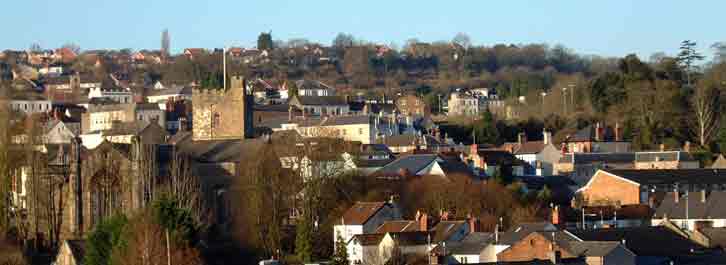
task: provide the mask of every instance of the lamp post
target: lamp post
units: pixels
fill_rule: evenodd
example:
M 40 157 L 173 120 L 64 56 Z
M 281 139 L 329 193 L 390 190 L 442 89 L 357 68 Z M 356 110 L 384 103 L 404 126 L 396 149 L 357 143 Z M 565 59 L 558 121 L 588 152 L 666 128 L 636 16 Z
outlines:
M 567 113 L 567 99 L 566 95 L 567 91 L 567 87 L 563 87 L 562 89 L 563 103 L 563 115 L 566 115 Z
M 540 95 L 542 96 L 542 102 L 541 104 L 542 114 L 544 117 L 545 109 L 545 105 L 544 103 L 545 97 L 547 94 L 547 93 L 543 91 Z

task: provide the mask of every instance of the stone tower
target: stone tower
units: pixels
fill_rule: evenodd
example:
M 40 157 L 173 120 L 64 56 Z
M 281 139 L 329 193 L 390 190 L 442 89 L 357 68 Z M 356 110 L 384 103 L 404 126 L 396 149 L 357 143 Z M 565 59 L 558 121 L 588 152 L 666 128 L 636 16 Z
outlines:
M 210 140 L 226 140 L 252 138 L 254 137 L 253 117 L 253 97 L 247 86 L 246 79 L 239 77 L 232 77 L 230 81 L 231 86 L 228 90 L 216 89 L 194 89 L 192 102 L 193 106 L 193 140 L 197 141 Z

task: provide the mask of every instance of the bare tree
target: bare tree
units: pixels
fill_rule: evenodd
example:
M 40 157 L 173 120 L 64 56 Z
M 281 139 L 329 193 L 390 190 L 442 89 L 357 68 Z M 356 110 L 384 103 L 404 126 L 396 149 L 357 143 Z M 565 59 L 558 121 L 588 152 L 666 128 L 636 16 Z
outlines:
M 472 44 L 471 42 L 471 38 L 466 34 L 462 32 L 460 32 L 456 34 L 457 35 L 453 38 L 452 42 L 456 44 L 460 45 L 466 49 L 470 48 Z
M 697 87 L 691 99 L 691 105 L 694 117 L 690 119 L 693 123 L 691 127 L 694 134 L 698 139 L 700 145 L 705 146 L 709 143 L 714 135 L 718 130 L 719 126 L 718 111 L 719 94 L 717 90 L 707 87 Z

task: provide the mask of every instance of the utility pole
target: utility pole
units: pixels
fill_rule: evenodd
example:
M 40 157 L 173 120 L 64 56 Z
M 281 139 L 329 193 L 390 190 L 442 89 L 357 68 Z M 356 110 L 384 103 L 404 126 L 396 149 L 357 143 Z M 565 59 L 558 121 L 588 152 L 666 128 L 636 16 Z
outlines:
M 225 45 L 223 48 L 223 87 L 226 92 L 227 87 L 226 84 L 227 86 L 226 77 L 227 79 L 226 68 L 226 51 L 227 49 Z
M 575 105 L 574 100 L 575 85 L 574 84 L 570 84 L 569 87 L 570 87 L 570 91 L 571 101 L 572 110 L 574 113 L 576 109 Z

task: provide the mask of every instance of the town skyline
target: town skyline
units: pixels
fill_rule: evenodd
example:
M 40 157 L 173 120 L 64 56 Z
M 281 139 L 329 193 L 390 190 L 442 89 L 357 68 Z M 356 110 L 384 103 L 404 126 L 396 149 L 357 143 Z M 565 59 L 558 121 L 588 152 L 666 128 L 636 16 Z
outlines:
M 409 2 L 386 3 L 381 1 L 362 4 L 328 5 L 324 3 L 309 6 L 293 2 L 281 4 L 259 3 L 238 4 L 226 1 L 219 1 L 197 8 L 185 5 L 171 6 L 164 3 L 143 3 L 135 0 L 117 7 L 107 1 L 78 1 L 88 7 L 84 16 L 63 16 L 74 11 L 71 6 L 62 6 L 43 1 L 9 3 L 11 8 L 36 11 L 39 15 L 37 20 L 30 21 L 30 30 L 15 27 L 8 29 L 14 37 L 3 42 L 2 49 L 26 49 L 34 42 L 45 48 L 59 47 L 71 41 L 85 50 L 106 49 L 158 49 L 161 32 L 168 28 L 171 34 L 171 51 L 177 53 L 186 48 L 220 48 L 224 46 L 255 47 L 258 32 L 272 32 L 275 39 L 285 40 L 302 38 L 326 45 L 340 32 L 351 34 L 359 39 L 374 43 L 387 44 L 394 43 L 401 48 L 409 38 L 416 38 L 424 42 L 449 41 L 459 32 L 467 33 L 476 45 L 547 43 L 551 46 L 562 44 L 580 54 L 619 57 L 636 52 L 642 59 L 660 51 L 673 56 L 677 51 L 677 43 L 684 39 L 691 39 L 699 44 L 697 48 L 709 57 L 713 54 L 709 46 L 720 40 L 714 24 L 708 20 L 717 15 L 724 3 L 709 3 L 709 8 L 692 7 L 700 12 L 689 14 L 677 1 L 666 1 L 657 6 L 621 1 L 594 4 L 569 1 L 558 3 L 528 3 L 521 1 L 487 4 L 473 3 L 434 8 L 423 5 L 412 6 Z M 66 28 L 34 26 L 51 24 L 55 19 L 64 19 Z M 9 14 L 8 21 L 21 20 L 21 12 Z M 110 22 L 98 23 L 109 19 L 107 11 L 111 9 L 115 10 Z M 274 10 L 271 12 L 245 12 L 245 10 Z M 347 9 L 356 10 L 355 14 L 345 14 Z M 318 16 L 313 12 L 323 12 L 326 16 Z M 418 14 L 427 14 L 423 20 Z M 494 12 L 489 9 L 504 10 Z M 146 7 L 139 11 L 138 6 Z

